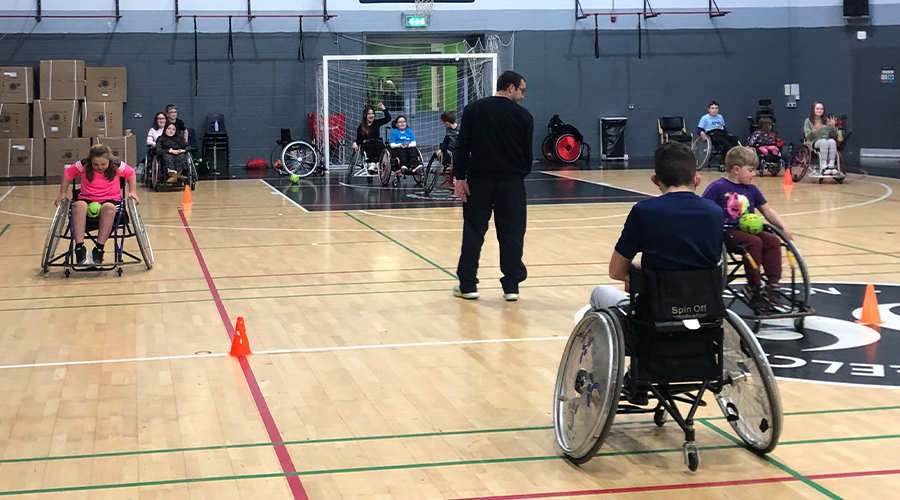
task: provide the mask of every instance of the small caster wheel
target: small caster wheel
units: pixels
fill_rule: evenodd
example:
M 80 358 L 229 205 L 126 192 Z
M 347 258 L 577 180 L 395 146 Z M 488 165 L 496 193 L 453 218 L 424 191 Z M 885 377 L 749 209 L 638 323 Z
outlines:
M 658 427 L 663 427 L 667 420 L 667 414 L 664 408 L 659 408 L 654 412 L 653 421 Z
M 159 192 L 161 188 L 159 184 L 157 184 L 154 186 L 154 190 L 155 192 Z
M 373 185 L 373 178 L 371 177 L 367 177 L 367 183 L 371 185 L 372 183 Z
M 194 191 L 196 186 L 196 182 L 195 181 L 191 181 L 190 186 L 190 190 L 193 191 Z
M 752 327 L 752 331 L 754 334 L 759 333 L 759 332 L 761 328 L 761 320 L 757 320 L 753 322 Z
M 65 269 L 64 273 L 66 278 L 69 278 L 70 276 L 70 271 L 69 269 Z
M 805 318 L 803 317 L 799 317 L 794 320 L 794 326 L 795 330 L 799 333 L 803 333 L 804 329 L 804 322 Z
M 122 276 L 123 272 L 123 268 L 121 267 L 120 266 L 117 270 L 117 274 L 118 276 Z
M 718 167 L 718 171 L 721 172 L 725 172 L 725 170 L 726 170 L 724 165 L 719 165 Z
M 693 441 L 684 442 L 683 450 L 684 456 L 684 462 L 691 471 L 696 471 L 700 464 L 699 452 L 695 442 Z
M 400 184 L 400 177 L 399 175 L 395 175 L 392 179 L 392 181 L 391 183 L 393 187 L 398 187 Z
M 824 178 L 820 178 L 818 181 L 819 184 L 823 184 L 824 182 Z
M 844 178 L 842 177 L 835 179 L 838 184 L 843 184 L 844 180 Z

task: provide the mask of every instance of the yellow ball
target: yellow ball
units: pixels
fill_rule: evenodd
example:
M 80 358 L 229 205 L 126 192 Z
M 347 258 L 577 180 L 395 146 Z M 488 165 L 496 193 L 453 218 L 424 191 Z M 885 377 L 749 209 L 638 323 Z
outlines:
M 292 174 L 290 177 L 290 181 L 295 184 L 296 184 L 299 182 L 300 178 L 300 176 L 296 174 Z
M 88 204 L 87 213 L 87 217 L 91 218 L 95 218 L 99 216 L 101 208 L 101 204 L 97 202 L 92 202 Z
M 753 234 L 757 234 L 762 231 L 764 222 L 761 216 L 754 213 L 746 213 L 741 218 L 739 222 L 739 228 L 743 231 Z

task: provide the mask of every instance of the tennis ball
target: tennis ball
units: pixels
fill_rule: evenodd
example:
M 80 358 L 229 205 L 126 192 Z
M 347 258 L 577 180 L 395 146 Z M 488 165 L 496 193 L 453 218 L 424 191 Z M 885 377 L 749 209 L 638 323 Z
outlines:
M 761 232 L 763 228 L 763 219 L 758 215 L 754 213 L 746 213 L 741 218 L 739 222 L 739 228 L 743 231 L 753 234 L 757 234 Z
M 88 204 L 87 211 L 87 217 L 91 218 L 95 218 L 99 216 L 101 208 L 101 204 L 97 202 L 92 202 Z
M 300 180 L 300 176 L 296 174 L 292 174 L 290 177 L 290 181 L 294 184 L 297 184 L 299 181 Z

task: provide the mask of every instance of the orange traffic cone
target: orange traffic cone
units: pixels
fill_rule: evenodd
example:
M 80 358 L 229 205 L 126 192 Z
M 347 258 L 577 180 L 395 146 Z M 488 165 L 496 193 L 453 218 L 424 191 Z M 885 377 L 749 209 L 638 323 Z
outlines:
M 793 181 L 791 172 L 789 168 L 785 170 L 783 181 L 783 185 L 786 186 L 793 186 L 794 182 Z
M 785 200 L 790 202 L 793 186 L 792 182 L 791 184 L 787 184 L 783 185 Z
M 858 322 L 860 323 L 874 325 L 882 324 L 883 322 L 880 316 L 875 290 L 873 284 L 868 284 L 866 288 L 862 309 L 861 316 Z
M 192 199 L 190 191 L 190 186 L 185 184 L 185 188 L 183 196 L 182 205 L 188 205 L 192 204 Z
M 230 352 L 230 356 L 247 356 L 252 354 L 247 336 L 243 317 L 238 316 L 235 328 L 235 334 L 233 338 L 232 346 Z

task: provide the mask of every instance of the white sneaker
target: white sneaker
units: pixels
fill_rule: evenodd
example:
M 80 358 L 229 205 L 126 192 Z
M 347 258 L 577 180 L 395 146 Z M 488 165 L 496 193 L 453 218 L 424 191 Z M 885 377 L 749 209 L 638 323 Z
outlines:
M 453 295 L 456 297 L 465 299 L 470 300 L 476 299 L 480 296 L 477 291 L 473 292 L 461 292 L 460 288 L 458 285 L 453 288 Z
M 379 171 L 379 165 L 376 163 L 369 163 L 366 165 L 367 171 L 370 174 L 377 174 Z
M 519 297 L 518 293 L 504 293 L 503 297 L 505 301 L 511 302 L 513 301 L 517 301 Z

